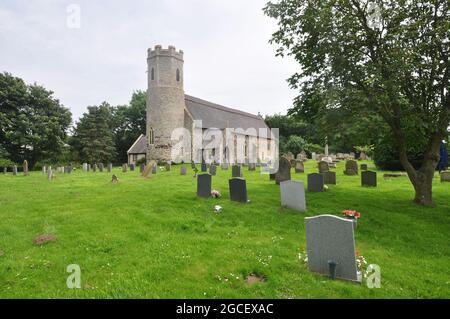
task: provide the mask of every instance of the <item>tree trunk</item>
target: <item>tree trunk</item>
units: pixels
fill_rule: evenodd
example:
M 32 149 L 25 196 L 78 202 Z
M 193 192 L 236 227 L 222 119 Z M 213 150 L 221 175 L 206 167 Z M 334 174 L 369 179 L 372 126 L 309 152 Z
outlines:
M 432 183 L 434 175 L 434 168 L 431 170 L 428 169 L 424 172 L 420 171 L 420 170 L 416 172 L 416 176 L 415 180 L 411 180 L 415 190 L 415 194 L 414 201 L 417 204 L 425 206 L 433 206 L 434 204 L 432 198 Z

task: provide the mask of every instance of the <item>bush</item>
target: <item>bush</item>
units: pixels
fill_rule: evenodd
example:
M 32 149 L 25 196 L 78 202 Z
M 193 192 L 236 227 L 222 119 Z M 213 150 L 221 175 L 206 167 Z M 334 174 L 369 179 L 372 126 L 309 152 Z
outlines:
M 404 169 L 399 160 L 399 155 L 398 146 L 394 139 L 389 135 L 387 135 L 382 138 L 380 142 L 375 145 L 373 153 L 375 165 L 380 169 L 384 170 L 397 171 L 403 171 Z M 418 149 L 421 149 L 417 147 L 415 148 L 411 148 L 408 152 L 408 157 L 412 165 L 417 169 L 421 166 L 422 159 L 424 154 Z
M 8 159 L 6 159 L 0 158 L 0 167 L 11 167 L 17 164 L 14 163 L 14 162 Z
M 136 166 L 139 166 L 146 163 L 146 161 L 145 156 L 144 158 L 140 158 L 140 159 L 136 161 Z

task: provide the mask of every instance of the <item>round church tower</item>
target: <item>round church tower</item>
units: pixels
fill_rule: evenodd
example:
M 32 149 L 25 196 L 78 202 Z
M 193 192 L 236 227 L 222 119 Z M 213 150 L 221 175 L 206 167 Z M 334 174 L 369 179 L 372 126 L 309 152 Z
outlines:
M 159 44 L 153 49 L 148 49 L 148 80 L 147 103 L 147 135 L 148 141 L 147 160 L 171 161 L 172 146 L 171 137 L 173 130 L 184 127 L 184 117 L 185 99 L 183 87 L 183 51 L 176 51 L 175 47 L 169 45 L 168 49 L 163 49 Z

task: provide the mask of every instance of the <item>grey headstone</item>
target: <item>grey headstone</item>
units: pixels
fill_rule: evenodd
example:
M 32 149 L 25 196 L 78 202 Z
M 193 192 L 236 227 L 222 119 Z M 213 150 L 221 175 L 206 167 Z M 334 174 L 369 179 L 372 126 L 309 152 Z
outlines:
M 450 182 L 450 171 L 444 171 L 440 173 L 440 181 L 443 182 Z
M 131 164 L 130 165 L 130 171 L 134 171 L 135 169 L 135 164 L 133 163 Z
M 87 172 L 88 163 L 87 165 L 87 163 L 83 163 L 83 172 Z
M 324 192 L 324 178 L 322 174 L 316 173 L 311 173 L 313 174 L 308 174 L 307 178 L 308 180 L 308 191 L 311 192 Z
M 153 174 L 157 174 L 157 169 L 158 167 L 156 162 L 152 167 L 152 169 L 151 173 Z
M 141 164 L 140 167 L 140 173 L 142 174 L 145 168 L 145 164 Z
M 249 163 L 248 170 L 251 171 L 255 171 L 256 169 L 256 164 L 254 163 Z
M 290 180 L 286 181 L 280 182 L 281 204 L 281 206 L 300 211 L 306 211 L 306 207 L 305 192 L 304 185 L 302 181 L 296 181 Z
M 227 163 L 222 163 L 221 165 L 221 169 L 224 170 L 228 170 L 229 166 L 229 164 Z
M 357 175 L 358 173 L 358 166 L 356 161 L 352 160 L 347 160 L 345 165 L 345 169 L 344 174 L 347 175 Z
M 16 165 L 14 165 L 13 168 L 13 175 L 16 176 L 18 172 L 18 169 Z
M 232 168 L 232 176 L 233 178 L 242 177 L 242 175 L 241 166 L 237 165 L 233 165 Z
M 122 171 L 123 173 L 127 173 L 128 169 L 128 163 L 127 165 L 126 163 L 122 165 Z
M 201 165 L 201 172 L 207 172 L 207 165 L 204 161 Z
M 93 165 L 92 169 L 94 173 L 95 172 L 97 171 L 97 164 L 96 163 L 94 164 Z
M 328 162 L 322 161 L 321 160 L 318 164 L 318 169 L 320 174 L 321 173 L 328 172 L 329 170 L 329 166 Z
M 91 169 L 91 164 L 87 164 L 87 171 L 88 173 Z
M 42 169 L 42 173 L 46 174 L 47 170 L 46 166 L 43 166 Z
M 104 164 L 102 163 L 101 162 L 98 166 L 100 172 L 103 172 L 104 168 Z
M 369 170 L 368 169 L 368 168 L 367 164 L 361 164 L 360 167 L 361 171 Z
M 180 174 L 182 175 L 186 175 L 187 174 L 187 170 L 185 166 L 181 166 L 180 170 Z
M 327 184 L 336 185 L 336 172 L 330 171 L 326 172 L 325 172 L 322 174 L 324 178 L 324 184 Z
M 370 171 L 363 171 L 361 174 L 361 185 L 364 186 L 376 187 L 377 185 L 377 176 L 376 172 Z
M 210 174 L 200 174 L 198 175 L 197 176 L 197 195 L 198 197 L 209 198 L 211 195 L 211 190 L 212 178 Z
M 210 166 L 209 173 L 213 176 L 217 175 L 216 174 L 217 168 L 217 166 L 213 164 Z
M 247 195 L 246 183 L 245 179 L 237 177 L 238 178 L 233 178 L 229 180 L 229 184 L 230 198 L 231 201 L 235 201 L 245 203 L 247 203 L 248 200 Z
M 279 161 L 279 164 L 278 171 L 276 174 L 275 178 L 276 184 L 280 184 L 280 182 L 284 181 L 292 179 L 291 178 L 291 171 L 290 173 L 291 167 L 290 162 L 287 158 L 283 157 L 281 157 Z
M 332 261 L 336 263 L 336 278 L 353 281 L 361 281 L 357 271 L 353 221 L 331 215 L 322 215 L 318 216 L 305 218 L 306 234 L 308 261 L 308 266 L 310 271 L 319 273 L 325 275 L 329 275 L 329 262 Z
M 304 173 L 304 164 L 302 160 L 296 160 L 295 168 L 295 172 L 298 173 Z
M 113 167 L 112 163 L 108 163 L 107 168 L 108 173 L 111 173 L 113 168 Z
M 47 174 L 47 178 L 50 182 L 53 178 L 53 172 L 51 168 L 49 168 Z

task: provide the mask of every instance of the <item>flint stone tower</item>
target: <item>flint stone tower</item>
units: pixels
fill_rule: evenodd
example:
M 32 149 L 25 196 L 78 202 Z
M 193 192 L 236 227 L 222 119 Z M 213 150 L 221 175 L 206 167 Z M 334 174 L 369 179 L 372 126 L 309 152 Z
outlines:
M 147 112 L 147 134 L 148 144 L 146 157 L 148 160 L 167 161 L 171 160 L 172 146 L 177 143 L 171 141 L 171 137 L 172 133 L 175 129 L 184 127 L 185 96 L 183 86 L 183 51 L 176 51 L 175 47 L 169 45 L 168 49 L 163 49 L 159 44 L 153 49 L 148 49 L 148 56 L 147 60 L 148 68 Z

